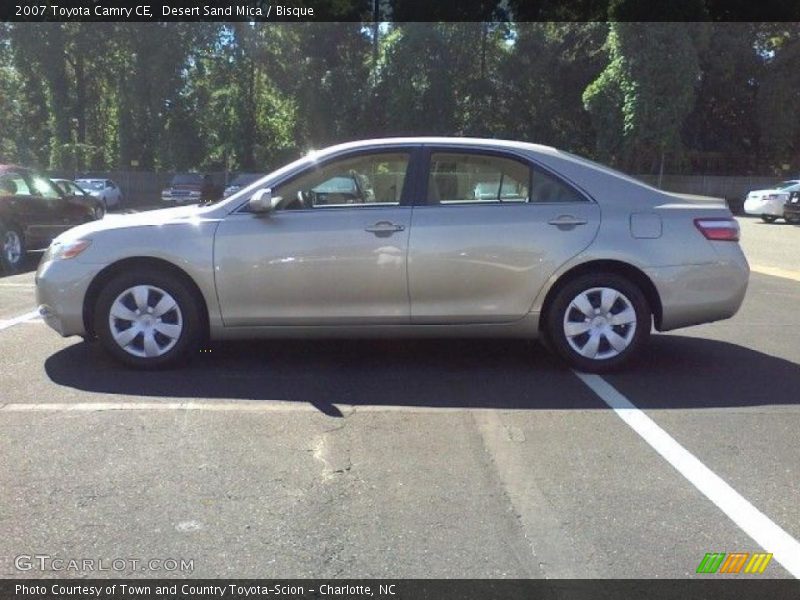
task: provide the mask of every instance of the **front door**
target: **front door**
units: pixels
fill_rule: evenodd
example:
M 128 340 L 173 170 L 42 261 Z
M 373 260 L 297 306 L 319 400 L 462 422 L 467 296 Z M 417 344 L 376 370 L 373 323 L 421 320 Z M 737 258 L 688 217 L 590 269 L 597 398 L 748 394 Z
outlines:
M 271 194 L 282 199 L 277 209 L 266 215 L 252 214 L 243 209 L 230 215 L 218 227 L 215 237 L 215 278 L 225 326 L 383 324 L 408 323 L 407 253 L 411 218 L 407 182 L 412 149 L 396 149 L 390 151 L 354 153 L 319 164 L 276 186 Z

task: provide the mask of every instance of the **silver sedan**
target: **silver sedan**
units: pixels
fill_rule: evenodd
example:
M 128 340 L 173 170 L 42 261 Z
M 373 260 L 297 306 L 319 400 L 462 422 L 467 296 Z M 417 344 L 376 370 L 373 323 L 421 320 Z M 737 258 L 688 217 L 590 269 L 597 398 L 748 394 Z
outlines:
M 739 227 L 721 200 L 665 193 L 606 167 L 550 147 L 510 141 L 457 138 L 392 138 L 349 143 L 314 152 L 262 178 L 216 205 L 183 207 L 108 218 L 73 229 L 57 237 L 43 258 L 36 275 L 39 309 L 46 322 L 61 335 L 97 340 L 116 358 L 132 367 L 155 368 L 174 364 L 198 352 L 202 341 L 264 337 L 474 336 L 541 338 L 557 354 L 579 370 L 599 372 L 617 368 L 643 352 L 652 327 L 661 331 L 733 317 L 743 301 L 750 270 L 738 243 Z

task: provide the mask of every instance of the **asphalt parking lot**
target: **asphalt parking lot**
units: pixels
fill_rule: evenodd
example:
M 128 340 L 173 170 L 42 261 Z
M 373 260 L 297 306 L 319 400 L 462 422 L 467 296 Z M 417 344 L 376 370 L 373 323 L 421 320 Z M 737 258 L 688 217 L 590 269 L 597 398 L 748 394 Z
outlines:
M 27 272 L 0 280 L 0 577 L 34 576 L 353 577 L 478 577 L 675 578 L 723 576 L 694 573 L 708 552 L 773 552 L 775 557 L 762 575 L 730 575 L 734 577 L 800 577 L 800 443 L 800 259 L 800 227 L 742 219 L 743 246 L 754 269 L 745 305 L 733 320 L 653 336 L 647 353 L 630 371 L 603 377 L 581 377 L 554 360 L 537 343 L 502 341 L 358 341 L 225 343 L 213 345 L 186 369 L 154 373 L 132 372 L 113 364 L 92 345 L 58 336 L 29 313 L 34 309 L 34 257 Z M 15 556 L 36 554 L 69 559 L 174 559 L 192 561 L 191 571 L 147 571 L 134 567 L 97 573 L 16 569 Z

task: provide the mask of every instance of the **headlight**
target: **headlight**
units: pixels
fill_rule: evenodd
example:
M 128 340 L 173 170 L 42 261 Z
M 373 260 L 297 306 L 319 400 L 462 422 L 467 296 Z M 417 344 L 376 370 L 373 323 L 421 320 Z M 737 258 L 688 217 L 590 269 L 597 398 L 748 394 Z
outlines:
M 54 243 L 50 245 L 43 258 L 44 261 L 50 261 L 74 258 L 80 254 L 90 246 L 91 240 L 75 240 L 75 241 L 64 243 Z

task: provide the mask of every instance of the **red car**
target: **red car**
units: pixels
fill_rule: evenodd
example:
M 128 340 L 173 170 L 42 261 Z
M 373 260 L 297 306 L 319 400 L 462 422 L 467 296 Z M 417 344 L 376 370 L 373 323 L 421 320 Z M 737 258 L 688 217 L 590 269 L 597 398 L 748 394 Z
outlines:
M 46 177 L 28 168 L 9 165 L 0 165 L 0 270 L 12 273 L 19 270 L 28 251 L 45 249 L 57 235 L 76 225 L 95 220 L 94 210 L 72 196 L 67 196 Z

